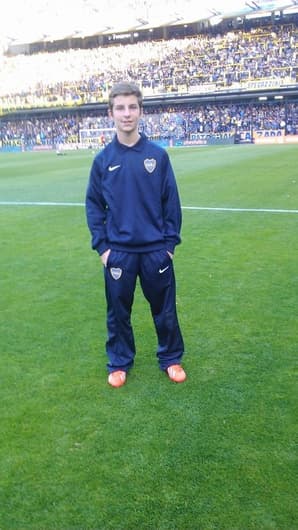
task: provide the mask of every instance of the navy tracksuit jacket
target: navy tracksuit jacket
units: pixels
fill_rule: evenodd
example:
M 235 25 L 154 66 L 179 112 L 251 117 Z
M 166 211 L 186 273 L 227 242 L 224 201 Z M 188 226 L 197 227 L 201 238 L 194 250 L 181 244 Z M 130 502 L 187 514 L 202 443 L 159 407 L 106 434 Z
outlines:
M 91 169 L 86 196 L 86 211 L 87 221 L 92 237 L 92 248 L 102 255 L 106 250 L 111 249 L 105 273 L 105 284 L 107 304 L 107 319 L 108 337 L 106 345 L 109 372 L 121 369 L 126 371 L 133 365 L 135 354 L 135 344 L 131 321 L 131 313 L 137 277 L 139 277 L 144 295 L 149 302 L 158 338 L 157 356 L 162 370 L 173 364 L 179 364 L 184 351 L 183 341 L 176 313 L 176 296 L 175 279 L 172 261 L 167 251 L 174 253 L 175 246 L 180 243 L 181 215 L 181 206 L 175 178 L 167 152 L 142 134 L 137 144 L 131 147 L 120 144 L 116 136 L 94 159 Z

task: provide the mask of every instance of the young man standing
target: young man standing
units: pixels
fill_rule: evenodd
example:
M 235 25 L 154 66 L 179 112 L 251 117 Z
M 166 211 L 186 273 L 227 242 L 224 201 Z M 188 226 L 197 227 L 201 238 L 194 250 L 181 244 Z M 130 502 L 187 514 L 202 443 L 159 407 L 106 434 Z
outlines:
M 108 358 L 108 383 L 114 387 L 121 387 L 126 381 L 127 373 L 133 364 L 136 351 L 131 319 L 131 314 L 136 284 L 138 276 L 145 298 L 149 302 L 158 340 L 157 356 L 160 368 L 175 382 L 183 382 L 187 377 L 180 363 L 185 350 L 176 312 L 176 292 L 173 259 L 175 246 L 180 243 L 181 215 L 181 206 L 174 174 L 167 152 L 138 131 L 142 111 L 142 94 L 138 86 L 127 82 L 115 84 L 109 95 L 109 114 L 115 123 L 116 133 L 111 143 L 96 155 L 92 164 L 86 196 L 86 216 L 92 239 L 92 248 L 99 253 L 104 269 L 107 306 L 107 322 L 108 338 L 106 344 L 106 351 Z

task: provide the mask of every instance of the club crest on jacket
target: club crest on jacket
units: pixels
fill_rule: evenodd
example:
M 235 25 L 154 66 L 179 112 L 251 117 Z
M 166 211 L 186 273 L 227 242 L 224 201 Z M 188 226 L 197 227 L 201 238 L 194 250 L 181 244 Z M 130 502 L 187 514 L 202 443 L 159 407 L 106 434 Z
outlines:
M 150 173 L 152 173 L 156 167 L 156 160 L 154 159 L 145 159 L 144 162 L 145 169 Z

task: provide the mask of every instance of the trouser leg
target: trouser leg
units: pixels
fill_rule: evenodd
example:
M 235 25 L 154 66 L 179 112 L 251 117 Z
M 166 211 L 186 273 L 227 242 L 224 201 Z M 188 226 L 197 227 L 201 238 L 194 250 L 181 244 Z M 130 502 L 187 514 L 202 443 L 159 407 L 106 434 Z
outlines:
M 176 308 L 176 288 L 173 262 L 165 250 L 159 251 L 141 255 L 140 274 L 140 281 L 144 295 L 149 302 L 158 340 L 157 356 L 159 361 L 160 368 L 164 370 L 169 366 L 173 364 L 180 364 L 184 351 L 184 344 L 178 320 Z
M 105 273 L 105 288 L 107 304 L 107 324 L 108 338 L 106 344 L 106 352 L 109 360 L 107 366 L 109 372 L 117 370 L 122 370 L 127 371 L 133 365 L 135 354 L 135 344 L 133 331 L 131 323 L 131 313 L 134 297 L 137 274 L 137 255 L 111 251 Z

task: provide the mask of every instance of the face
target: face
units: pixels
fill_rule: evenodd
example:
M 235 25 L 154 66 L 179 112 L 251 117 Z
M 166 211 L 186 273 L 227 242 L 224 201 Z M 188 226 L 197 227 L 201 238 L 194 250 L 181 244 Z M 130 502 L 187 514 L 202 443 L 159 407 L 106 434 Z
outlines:
M 142 112 L 137 99 L 136 95 L 120 95 L 115 97 L 113 103 L 113 107 L 110 111 L 110 116 L 113 118 L 117 132 L 129 135 L 137 131 L 138 131 L 138 125 L 140 117 Z

